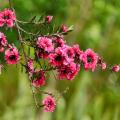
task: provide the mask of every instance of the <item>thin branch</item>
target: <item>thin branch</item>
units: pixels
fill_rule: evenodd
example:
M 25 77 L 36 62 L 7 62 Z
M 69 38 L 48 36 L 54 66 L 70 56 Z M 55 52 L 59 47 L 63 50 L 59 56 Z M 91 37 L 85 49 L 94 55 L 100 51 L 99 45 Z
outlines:
M 31 35 L 36 36 L 37 34 L 32 33 L 25 30 L 18 25 L 17 27 L 20 28 L 18 29 L 25 33 Z
M 25 21 L 18 20 L 16 21 L 22 24 L 31 24 L 40 25 L 45 23 L 43 22 L 37 22 Z
M 23 41 L 19 27 L 17 21 L 15 21 L 16 27 L 18 32 L 19 40 L 21 44 L 22 50 L 25 58 L 26 64 L 27 62 L 27 56 L 24 49 Z
M 17 21 L 15 19 L 15 23 L 17 30 L 18 34 L 20 43 L 22 48 L 23 54 L 25 59 L 26 65 L 28 61 L 28 59 L 24 48 L 23 39 L 21 34 L 21 30 L 19 26 Z M 34 91 L 31 84 L 31 81 L 28 82 L 30 82 L 30 86 L 32 90 L 33 99 L 34 99 L 36 107 L 39 108 L 36 98 Z M 11 0 L 9 0 L 9 6 L 15 13 L 15 11 L 12 5 Z
M 36 88 L 36 89 L 38 93 L 41 92 L 44 94 L 50 95 L 51 96 L 55 96 L 50 92 L 41 90 L 38 88 Z
M 10 9 L 12 9 L 12 4 L 11 0 L 8 0 Z
M 58 69 L 55 67 L 49 67 L 51 68 L 44 69 L 44 71 L 49 71 Z
M 15 22 L 17 29 L 19 37 L 19 38 L 21 45 L 24 56 L 26 64 L 27 64 L 28 58 L 27 60 L 27 56 L 25 52 L 23 43 L 21 42 L 23 41 L 20 30 L 18 26 L 18 24 L 16 20 Z M 31 81 L 28 82 L 30 82 L 30 86 L 32 90 L 33 99 L 34 99 L 36 107 L 39 108 L 36 98 L 34 91 L 31 84 Z
M 26 64 L 27 64 L 28 59 L 24 49 L 24 46 L 22 42 L 23 41 L 19 27 L 18 23 L 17 22 L 16 20 L 15 22 L 17 29 L 19 37 L 19 38 L 23 52 Z M 33 99 L 34 99 L 36 107 L 39 108 L 35 94 L 31 84 L 31 81 L 28 82 L 30 82 L 30 86 L 32 90 Z

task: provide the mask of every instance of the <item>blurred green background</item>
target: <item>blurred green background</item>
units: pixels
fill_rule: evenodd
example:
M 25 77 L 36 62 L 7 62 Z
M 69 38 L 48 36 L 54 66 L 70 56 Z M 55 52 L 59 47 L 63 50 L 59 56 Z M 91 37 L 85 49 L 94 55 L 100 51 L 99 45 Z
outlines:
M 120 120 L 120 73 L 115 74 L 108 71 L 102 71 L 98 68 L 94 73 L 87 71 L 81 70 L 79 74 L 72 82 L 66 81 L 55 81 L 51 74 L 47 82 L 46 89 L 51 91 L 60 93 L 69 86 L 70 87 L 69 91 L 65 94 L 63 96 L 59 101 L 55 112 L 51 113 L 45 113 L 41 110 L 36 110 L 31 92 L 29 85 L 27 76 L 20 71 L 20 67 L 12 66 L 8 66 L 7 70 L 3 72 L 0 76 L 0 120 Z M 22 20 L 26 20 L 30 18 L 35 15 L 40 15 L 44 14 L 49 15 L 53 15 L 55 20 L 54 20 L 56 24 L 60 24 L 64 23 L 69 26 L 70 25 L 74 25 L 74 31 L 65 37 L 69 44 L 78 43 L 81 49 L 91 48 L 101 55 L 108 64 L 120 63 L 120 0 L 13 0 L 14 6 L 17 12 L 18 18 Z M 9 42 L 16 41 L 16 39 L 13 32 L 7 32 L 7 37 L 9 38 Z M 8 7 L 8 0 L 0 0 L 0 9 Z

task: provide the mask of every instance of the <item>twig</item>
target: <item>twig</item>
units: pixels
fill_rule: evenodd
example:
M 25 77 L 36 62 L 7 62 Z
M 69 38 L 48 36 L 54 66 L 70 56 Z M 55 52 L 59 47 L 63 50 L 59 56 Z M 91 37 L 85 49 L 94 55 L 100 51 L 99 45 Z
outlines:
M 28 60 L 24 47 L 23 40 L 21 33 L 21 30 L 19 26 L 17 21 L 15 19 L 15 23 L 17 30 L 18 34 L 20 43 L 21 45 L 24 56 L 26 64 L 27 64 Z M 34 91 L 31 84 L 31 81 L 28 82 L 30 82 L 30 86 L 32 90 L 33 99 L 34 99 L 36 107 L 39 108 L 36 98 Z M 15 12 L 15 11 L 12 5 L 11 0 L 9 0 L 9 5 L 11 9 Z
M 27 60 L 27 56 L 25 52 L 23 43 L 21 42 L 23 41 L 19 27 L 18 23 L 17 22 L 16 20 L 15 22 L 17 29 L 19 37 L 19 38 L 23 52 L 26 63 L 27 65 L 28 58 Z M 31 90 L 32 88 L 32 92 L 33 98 L 35 102 L 36 108 L 39 108 L 36 98 L 34 91 L 32 87 L 31 81 L 29 79 Z
M 55 67 L 49 67 L 51 68 L 44 69 L 44 71 L 49 71 L 58 69 Z
M 11 0 L 7 0 L 9 1 L 9 6 L 11 10 L 12 8 L 12 4 Z
M 41 93 L 46 94 L 54 97 L 54 95 L 50 92 L 41 90 L 38 88 L 36 88 L 37 92 L 43 92 Z
M 25 52 L 23 43 L 21 42 L 23 41 L 22 38 L 20 30 L 18 26 L 18 24 L 16 20 L 15 22 L 17 29 L 19 37 L 19 38 L 23 52 L 26 63 L 27 65 L 28 58 L 27 60 L 27 56 Z M 34 99 L 36 107 L 39 108 L 36 98 L 34 91 L 31 84 L 31 81 L 28 82 L 30 82 L 30 86 L 32 90 L 33 99 Z
M 25 30 L 18 25 L 17 27 L 20 28 L 18 29 L 25 33 L 31 35 L 36 36 L 37 34 L 32 33 Z
M 16 21 L 22 24 L 33 24 L 37 25 L 44 24 L 44 22 L 36 22 L 24 21 L 18 20 Z

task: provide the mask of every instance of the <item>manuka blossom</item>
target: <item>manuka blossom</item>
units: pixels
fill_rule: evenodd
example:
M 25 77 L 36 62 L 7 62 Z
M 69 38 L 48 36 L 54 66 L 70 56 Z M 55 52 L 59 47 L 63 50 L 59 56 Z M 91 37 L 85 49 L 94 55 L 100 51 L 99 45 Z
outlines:
M 45 17 L 45 21 L 48 23 L 52 23 L 51 22 L 53 18 L 54 17 L 49 15 Z
M 68 62 L 68 65 L 69 63 L 74 61 L 75 54 L 74 53 L 74 49 L 71 47 L 67 45 L 65 46 L 64 46 L 63 50 L 65 54 L 66 58 L 66 62 Z
M 74 56 L 74 61 L 77 63 L 81 62 L 80 61 L 80 55 L 84 52 L 82 51 L 81 51 L 78 44 L 74 45 L 73 44 Z
M 114 65 L 112 68 L 112 71 L 117 72 L 120 70 L 120 67 L 118 65 Z
M 49 38 L 45 37 L 39 37 L 36 43 L 37 47 L 37 51 L 38 49 L 37 53 L 38 57 L 43 58 L 47 58 L 50 52 L 52 52 L 54 49 L 52 42 L 53 41 Z
M 5 26 L 3 25 L 7 25 L 9 27 L 13 27 L 14 26 L 14 22 L 16 18 L 15 14 L 12 10 L 8 9 L 6 9 L 1 12 L 0 13 L 0 27 Z
M 97 65 L 98 59 L 98 58 L 97 54 L 92 51 L 91 49 L 88 49 L 80 55 L 80 58 L 84 65 L 85 70 L 92 69 L 92 71 L 94 71 Z
M 3 52 L 5 47 L 7 46 L 7 42 L 6 38 L 4 34 L 0 32 L 0 52 Z
M 76 64 L 73 62 L 72 62 L 68 65 L 64 65 L 60 67 L 59 67 L 58 71 L 59 79 L 62 79 L 73 80 L 75 76 L 76 76 L 80 69 L 80 65 Z
M 60 37 L 56 36 L 58 37 L 53 37 L 51 38 L 53 42 L 55 48 L 59 47 L 63 47 L 65 44 L 64 38 L 61 36 Z
M 59 66 L 63 65 L 64 62 L 66 58 L 65 59 L 65 54 L 62 47 L 59 47 L 55 49 L 55 53 L 51 53 L 49 56 L 49 63 L 53 66 Z
M 16 47 L 11 47 L 6 50 L 5 51 L 5 56 L 4 57 L 8 65 L 9 64 L 15 64 L 19 61 L 20 57 L 19 53 Z
M 40 87 L 45 85 L 45 79 L 46 81 L 45 76 L 45 72 L 42 70 L 38 71 L 35 71 L 33 74 L 33 78 L 32 85 L 35 87 Z
M 43 102 L 44 107 L 44 111 L 47 112 L 53 112 L 54 111 L 56 106 L 56 102 L 54 98 L 52 96 L 48 96 L 43 100 L 42 104 Z
M 53 51 L 54 47 L 53 48 L 52 40 L 50 38 L 44 37 L 39 37 L 37 41 L 37 46 L 38 48 L 42 48 L 44 51 L 49 52 Z

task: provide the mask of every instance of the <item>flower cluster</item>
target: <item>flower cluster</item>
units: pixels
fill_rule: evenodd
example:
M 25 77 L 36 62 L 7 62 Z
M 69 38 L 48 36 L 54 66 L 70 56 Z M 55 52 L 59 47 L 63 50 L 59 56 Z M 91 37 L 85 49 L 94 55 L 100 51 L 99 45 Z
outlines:
M 76 76 L 78 74 L 82 67 L 86 70 L 91 70 L 93 73 L 98 65 L 102 70 L 106 70 L 107 68 L 114 72 L 116 72 L 120 71 L 120 67 L 119 65 L 115 65 L 111 67 L 108 67 L 106 63 L 102 60 L 100 56 L 91 49 L 89 48 L 85 50 L 81 50 L 78 44 L 72 45 L 68 45 L 64 37 L 68 32 L 72 30 L 72 27 L 68 27 L 63 24 L 57 30 L 52 33 L 47 33 L 47 35 L 42 33 L 40 35 L 40 30 L 36 33 L 29 32 L 20 27 L 31 22 L 26 22 L 17 20 L 16 17 L 15 13 L 11 10 L 10 9 L 6 9 L 0 12 L 0 27 L 6 26 L 7 27 L 12 28 L 14 25 L 17 30 L 19 39 L 23 53 L 22 52 L 25 62 L 25 64 L 21 62 L 21 63 L 25 68 L 30 80 L 30 84 L 36 89 L 34 90 L 41 90 L 38 88 L 40 88 L 46 85 L 46 72 L 51 71 L 51 70 L 56 73 L 58 79 L 61 80 L 67 79 L 68 81 L 72 81 Z M 15 46 L 14 44 L 9 44 L 4 33 L 0 32 L 0 54 L 3 54 L 4 58 L 6 64 L 17 64 L 20 59 L 20 55 L 18 50 Z M 56 104 L 55 95 L 50 94 L 46 92 L 43 93 L 48 94 L 48 96 L 43 100 L 42 105 L 44 107 L 44 111 L 48 112 L 52 112 L 55 110 Z M 32 19 L 32 24 L 38 25 L 43 24 L 44 27 L 44 25 L 48 25 L 47 28 L 51 22 L 53 18 L 53 16 L 48 15 L 41 21 L 36 22 L 36 20 Z M 24 46 L 26 46 L 30 48 L 32 48 L 34 55 L 32 59 L 29 54 L 27 54 L 25 48 L 24 50 Z M 3 68 L 3 64 L 0 63 L 0 75 L 1 73 L 1 69 Z M 32 41 L 28 41 L 27 37 L 31 39 L 32 39 Z M 43 61 L 47 64 L 41 64 L 41 61 Z M 24 39 L 22 35 L 22 33 L 24 33 Z M 35 93 L 33 90 L 33 94 Z M 22 22 L 22 25 L 18 25 L 21 24 Z M 40 65 L 40 67 L 37 66 Z
M 59 80 L 66 79 L 70 81 L 73 80 L 80 70 L 81 66 L 82 68 L 82 65 L 85 70 L 92 70 L 90 71 L 94 72 L 97 66 L 100 66 L 102 70 L 106 70 L 108 67 L 106 63 L 102 60 L 100 56 L 91 49 L 89 48 L 84 51 L 80 49 L 79 45 L 77 44 L 71 46 L 67 44 L 65 40 L 63 35 L 58 34 L 57 36 L 47 35 L 48 36 L 43 36 L 39 35 L 39 36 L 35 41 L 35 45 L 34 50 L 35 48 L 35 54 L 39 60 L 43 59 L 43 60 L 48 62 L 47 66 L 48 68 L 49 69 L 45 68 L 46 69 L 41 68 L 40 70 L 34 68 L 33 63 L 33 61 L 28 61 L 28 74 L 29 72 L 32 80 L 32 85 L 37 88 L 44 86 L 46 83 L 46 75 L 45 77 L 46 71 L 55 70 L 56 70 L 57 74 Z M 53 112 L 55 108 L 56 104 L 54 98 L 51 96 L 49 96 L 43 100 L 44 110 L 47 112 Z M 120 69 L 119 65 L 115 65 L 109 69 L 112 71 L 117 72 L 120 70 Z M 64 32 L 66 32 L 65 30 Z
M 82 67 L 82 65 L 85 70 L 91 70 L 93 73 L 97 66 L 100 66 L 102 70 L 108 69 L 106 64 L 100 57 L 100 56 L 91 49 L 89 48 L 84 51 L 80 49 L 79 45 L 77 44 L 71 46 L 67 44 L 65 40 L 63 35 L 51 36 L 53 35 L 43 36 L 39 35 L 39 37 L 35 39 L 34 47 L 35 53 L 38 59 L 39 60 L 43 59 L 43 60 L 48 62 L 47 67 L 48 68 L 42 68 L 38 69 L 34 68 L 34 64 L 32 63 L 35 61 L 30 58 L 28 61 L 27 66 L 28 67 L 26 67 L 29 74 L 30 79 L 32 80 L 32 84 L 35 88 L 39 88 L 40 87 L 45 86 L 46 82 L 46 72 L 52 70 L 56 70 L 57 74 L 59 80 L 66 79 L 70 81 L 73 80 L 80 70 L 80 67 Z M 55 108 L 55 103 L 56 105 L 54 98 L 51 96 L 49 96 L 43 100 L 44 110 L 47 112 L 53 112 Z M 111 69 L 111 71 L 118 72 L 120 69 L 120 68 L 118 65 L 114 65 Z
M 4 54 L 4 60 L 5 60 L 7 64 L 15 64 L 20 60 L 20 56 L 18 50 L 13 44 L 9 44 L 4 33 L 0 32 L 0 54 Z M 0 12 L 0 27 L 4 27 L 2 26 L 7 25 L 7 27 L 13 27 L 15 19 L 16 19 L 16 17 L 13 11 L 9 9 L 6 9 Z M 3 63 L 0 63 L 0 65 L 1 67 L 0 68 L 0 72 L 3 67 L 3 64 L 2 66 Z
M 63 37 L 63 36 L 52 37 L 48 36 L 39 36 L 36 42 L 36 48 L 35 48 L 37 53 L 37 57 L 40 59 L 47 59 L 49 61 L 49 65 L 56 69 L 58 73 L 58 78 L 61 79 L 73 80 L 74 78 L 77 74 L 79 72 L 81 63 L 83 63 L 85 70 L 92 69 L 90 70 L 94 71 L 97 65 L 98 59 L 98 55 L 90 49 L 87 49 L 84 53 L 81 49 L 80 51 L 79 45 L 75 45 L 71 46 L 67 45 Z
M 1 31 L 0 34 L 0 52 L 1 54 L 4 53 L 4 59 L 5 59 L 7 64 L 15 64 L 20 60 L 20 56 L 17 48 L 13 45 L 8 44 L 6 37 Z
M 66 41 L 65 41 L 63 36 L 59 35 L 60 36 L 40 36 L 36 39 L 35 44 L 35 54 L 39 60 L 43 59 L 44 61 L 48 61 L 47 68 L 45 69 L 41 68 L 39 69 L 35 68 L 33 63 L 35 62 L 34 60 L 30 58 L 28 61 L 26 68 L 30 78 L 34 87 L 37 88 L 44 86 L 46 83 L 46 77 L 45 75 L 46 71 L 55 70 L 57 71 L 58 79 L 63 80 L 61 79 L 73 80 L 80 70 L 80 66 L 84 65 L 85 70 L 92 69 L 90 70 L 94 71 L 97 65 L 98 61 L 98 56 L 93 50 L 89 49 L 83 51 L 80 49 L 78 44 L 71 46 L 67 45 Z M 55 103 L 56 105 L 54 98 L 51 96 L 49 96 L 43 100 L 44 110 L 47 112 L 53 112 L 55 108 Z

